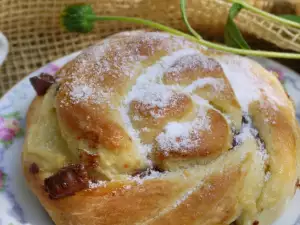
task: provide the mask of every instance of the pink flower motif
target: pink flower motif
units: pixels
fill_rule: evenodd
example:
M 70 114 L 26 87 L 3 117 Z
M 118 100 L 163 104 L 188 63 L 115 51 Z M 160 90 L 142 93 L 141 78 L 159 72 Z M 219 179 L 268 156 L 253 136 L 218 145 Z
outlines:
M 4 118 L 2 117 L 0 117 L 0 129 L 4 124 Z
M 61 68 L 55 65 L 56 64 L 49 63 L 44 70 L 44 72 L 49 74 L 53 75 Z
M 0 141 L 10 141 L 14 138 L 16 134 L 15 131 L 9 128 L 0 128 Z
M 7 118 L 9 119 L 5 119 L 4 122 L 4 128 L 12 129 L 11 130 L 15 133 L 17 134 L 19 132 L 20 128 L 20 124 L 18 120 L 11 118 Z
M 9 115 L 0 117 L 0 142 L 5 145 L 4 146 L 8 147 L 12 142 L 14 138 L 20 134 L 22 134 L 20 123 L 17 119 L 17 115 L 13 114 L 11 115 Z

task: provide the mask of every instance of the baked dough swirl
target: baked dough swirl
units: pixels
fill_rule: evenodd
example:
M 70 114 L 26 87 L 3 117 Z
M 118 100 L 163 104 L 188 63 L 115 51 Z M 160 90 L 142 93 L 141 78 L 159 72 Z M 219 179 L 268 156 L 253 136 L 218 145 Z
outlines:
M 235 224 L 270 224 L 280 215 L 295 192 L 299 154 L 299 129 L 293 104 L 276 77 L 251 59 L 211 50 L 183 38 L 159 32 L 131 31 L 114 35 L 85 50 L 76 58 L 63 67 L 55 76 L 56 81 L 43 96 L 35 97 L 28 112 L 26 137 L 22 159 L 26 179 L 44 207 L 57 225 L 131 225 L 135 224 L 160 225 L 184 225 L 199 224 L 204 225 Z

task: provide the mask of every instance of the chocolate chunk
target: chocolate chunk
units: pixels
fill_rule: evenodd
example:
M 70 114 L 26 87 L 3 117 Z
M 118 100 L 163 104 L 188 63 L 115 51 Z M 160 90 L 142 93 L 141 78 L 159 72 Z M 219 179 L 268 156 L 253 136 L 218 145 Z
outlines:
M 164 170 L 160 168 L 156 165 L 154 165 L 153 168 L 154 171 L 161 172 L 161 173 L 165 171 Z
M 239 143 L 238 142 L 236 138 L 234 136 L 232 143 L 232 148 L 236 147 Z
M 40 96 L 44 95 L 50 86 L 55 83 L 55 80 L 53 76 L 45 73 L 41 73 L 39 76 L 35 76 L 30 78 L 30 82 L 33 87 L 35 90 L 38 96 Z
M 135 171 L 132 175 L 133 176 L 140 176 L 138 177 L 142 178 L 146 176 L 149 176 L 151 174 L 151 170 L 148 168 L 144 168 L 146 169 L 140 169 Z
M 248 124 L 249 122 L 249 117 L 247 116 L 242 116 L 242 123 L 244 124 Z
M 259 225 L 259 221 L 255 220 L 252 225 Z
M 74 165 L 70 165 L 61 169 L 55 174 L 49 177 L 44 180 L 44 184 L 46 192 L 48 192 L 51 199 L 57 199 L 73 195 L 77 192 L 82 190 L 86 188 L 88 188 L 88 174 L 83 164 L 78 164 Z
M 39 168 L 37 164 L 36 163 L 32 163 L 29 168 L 30 173 L 35 174 L 39 173 Z
M 60 88 L 60 85 L 57 85 L 56 90 L 56 92 L 58 92 Z
M 298 178 L 295 186 L 297 187 L 295 188 L 300 188 L 300 180 Z
M 155 171 L 156 172 L 161 172 L 161 173 L 165 171 L 160 168 L 156 166 L 155 166 L 151 169 L 149 168 L 145 168 L 137 170 L 131 175 L 134 176 L 139 176 L 140 178 L 144 178 L 143 177 L 151 175 L 151 173 Z
M 255 137 L 257 142 L 260 150 L 263 151 L 267 148 L 266 147 L 265 143 L 258 133 L 255 135 Z

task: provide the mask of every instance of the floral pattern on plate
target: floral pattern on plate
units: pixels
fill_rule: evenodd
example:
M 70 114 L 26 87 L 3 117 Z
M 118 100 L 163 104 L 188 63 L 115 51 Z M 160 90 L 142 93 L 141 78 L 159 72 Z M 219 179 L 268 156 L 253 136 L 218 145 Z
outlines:
M 26 78 L 21 81 L 0 99 L 0 203 L 0 225 L 16 225 L 20 224 L 37 225 L 53 225 L 53 223 L 41 206 L 37 199 L 26 186 L 26 182 L 22 174 L 22 167 L 20 161 L 24 134 L 26 113 L 29 106 L 35 95 L 28 78 L 32 76 L 38 75 L 42 72 L 53 74 L 58 70 L 66 63 L 78 55 L 78 52 L 55 61 L 45 66 L 31 74 Z M 279 64 L 267 59 L 255 58 L 260 63 L 267 69 L 275 73 L 284 85 L 289 94 L 295 103 L 298 118 L 300 121 L 300 77 L 294 72 Z M 299 191 L 284 214 L 274 225 L 300 225 L 300 209 L 298 205 L 300 200 L 300 193 Z
M 17 137 L 21 137 L 23 134 L 23 130 L 20 126 L 20 120 L 21 118 L 18 112 L 14 112 L 14 113 L 6 115 L 0 115 L 0 144 L 4 145 L 6 149 L 8 146 L 12 144 L 13 139 Z
M 5 187 L 7 175 L 0 170 L 0 192 L 5 190 Z

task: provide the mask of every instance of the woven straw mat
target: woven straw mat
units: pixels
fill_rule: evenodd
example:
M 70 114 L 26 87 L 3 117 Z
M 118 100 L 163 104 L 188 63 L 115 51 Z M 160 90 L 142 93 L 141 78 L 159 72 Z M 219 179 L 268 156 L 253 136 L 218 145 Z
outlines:
M 87 1 L 61 0 L 0 0 L 0 29 L 7 37 L 10 43 L 10 52 L 6 61 L 0 68 L 0 96 L 3 94 L 19 80 L 33 71 L 45 64 L 58 58 L 84 48 L 90 45 L 96 41 L 113 33 L 125 30 L 141 28 L 141 26 L 119 22 L 97 22 L 94 31 L 88 34 L 83 34 L 69 33 L 63 30 L 59 22 L 60 11 L 67 5 L 82 2 L 91 3 L 97 15 L 122 15 L 142 17 L 156 21 L 173 27 L 178 29 L 185 30 L 185 26 L 182 21 L 179 6 L 179 0 L 91 0 Z M 257 37 L 273 43 L 282 48 L 292 49 L 300 52 L 300 34 L 299 30 L 273 23 L 252 14 L 243 9 L 237 18 L 238 26 L 243 30 Z M 222 37 L 225 23 L 230 3 L 220 0 L 187 0 L 187 11 L 192 26 L 197 30 L 203 34 L 212 37 Z M 274 5 L 274 0 L 249 0 L 247 1 L 265 10 L 270 10 Z

